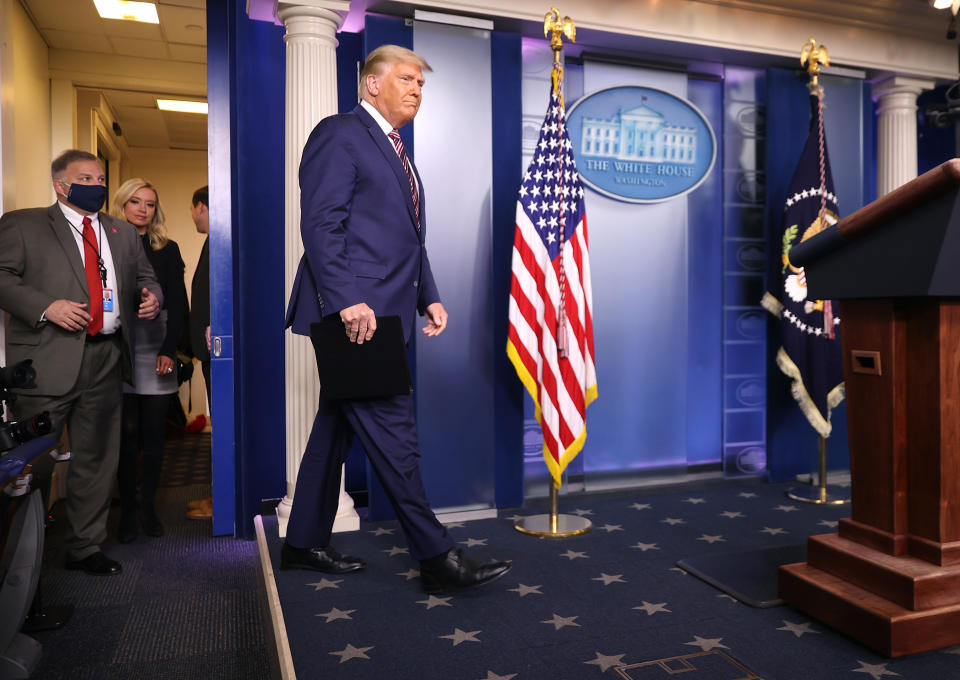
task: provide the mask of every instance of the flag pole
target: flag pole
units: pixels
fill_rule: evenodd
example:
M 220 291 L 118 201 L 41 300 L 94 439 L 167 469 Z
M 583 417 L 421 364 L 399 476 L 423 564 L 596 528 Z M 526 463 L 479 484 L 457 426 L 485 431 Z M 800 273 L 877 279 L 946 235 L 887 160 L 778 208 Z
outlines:
M 820 171 L 820 192 L 821 202 L 818 218 L 821 227 L 825 226 L 826 198 L 825 159 L 825 147 L 823 117 L 823 107 L 824 91 L 819 82 L 819 77 L 822 67 L 829 67 L 829 55 L 826 47 L 818 44 L 812 37 L 802 48 L 800 57 L 801 65 L 805 66 L 810 78 L 808 86 L 812 95 L 818 98 L 819 163 Z M 787 490 L 786 495 L 791 499 L 807 503 L 837 505 L 849 503 L 851 499 L 849 494 L 835 492 L 831 493 L 827 491 L 827 452 L 826 437 L 820 434 L 818 448 L 818 486 Z M 824 336 L 832 339 L 834 335 L 834 319 L 831 300 L 823 300 L 824 328 Z
M 519 532 L 543 538 L 562 538 L 585 534 L 591 530 L 592 524 L 589 519 L 575 515 L 559 514 L 558 505 L 559 483 L 550 479 L 549 514 L 528 516 L 518 520 L 513 527 Z M 553 91 L 560 99 L 560 106 L 563 107 L 562 91 L 563 71 L 562 52 L 563 46 L 562 37 L 566 36 L 568 40 L 575 41 L 575 25 L 569 17 L 560 18 L 560 14 L 557 8 L 553 7 L 544 17 L 544 35 L 550 37 L 554 56 L 551 76 Z M 567 325 L 565 305 L 565 275 L 563 257 L 563 245 L 565 240 L 564 225 L 565 220 L 560 220 L 559 242 L 560 246 L 559 282 L 560 296 L 557 323 L 557 343 L 559 357 L 566 357 L 568 351 Z

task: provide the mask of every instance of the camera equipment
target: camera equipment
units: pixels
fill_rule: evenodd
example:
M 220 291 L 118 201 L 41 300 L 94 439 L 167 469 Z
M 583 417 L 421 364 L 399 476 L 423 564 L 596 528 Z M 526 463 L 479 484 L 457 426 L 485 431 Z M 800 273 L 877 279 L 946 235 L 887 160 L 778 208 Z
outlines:
M 28 359 L 9 367 L 0 367 L 0 455 L 34 438 L 51 432 L 52 425 L 48 412 L 43 412 L 22 420 L 7 422 L 3 416 L 2 407 L 3 403 L 12 404 L 16 399 L 16 394 L 9 392 L 7 388 L 18 389 L 28 389 L 35 388 L 36 371 L 32 366 L 32 360 Z

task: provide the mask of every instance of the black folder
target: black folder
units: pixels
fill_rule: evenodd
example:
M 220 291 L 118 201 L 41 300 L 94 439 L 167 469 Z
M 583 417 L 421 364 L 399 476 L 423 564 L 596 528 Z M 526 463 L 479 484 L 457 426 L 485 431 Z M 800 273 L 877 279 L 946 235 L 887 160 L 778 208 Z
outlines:
M 376 317 L 377 327 L 372 339 L 361 344 L 351 342 L 347 336 L 343 322 L 337 314 L 326 316 L 321 322 L 311 324 L 311 337 L 316 353 L 321 393 L 325 398 L 350 399 L 385 397 L 413 393 L 404 336 L 399 315 Z

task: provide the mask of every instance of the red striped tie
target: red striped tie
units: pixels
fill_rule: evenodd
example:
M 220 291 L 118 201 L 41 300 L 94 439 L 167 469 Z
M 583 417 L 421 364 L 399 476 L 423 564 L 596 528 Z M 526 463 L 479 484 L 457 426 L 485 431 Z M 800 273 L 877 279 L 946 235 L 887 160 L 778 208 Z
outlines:
M 84 217 L 82 221 L 83 225 L 84 259 L 85 273 L 90 296 L 89 314 L 93 317 L 87 327 L 87 332 L 92 336 L 97 334 L 103 328 L 103 295 L 102 282 L 99 267 L 99 254 L 94 244 L 97 244 L 96 236 L 92 228 L 90 217 Z
M 417 228 L 420 229 L 420 206 L 418 193 L 412 170 L 401 139 L 397 130 L 392 130 L 388 135 L 395 147 L 408 177 L 411 194 L 417 218 Z

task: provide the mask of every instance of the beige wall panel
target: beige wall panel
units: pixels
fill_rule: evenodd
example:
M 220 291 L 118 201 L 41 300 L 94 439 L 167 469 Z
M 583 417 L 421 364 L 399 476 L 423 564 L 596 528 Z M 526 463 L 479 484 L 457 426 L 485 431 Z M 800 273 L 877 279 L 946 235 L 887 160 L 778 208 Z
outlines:
M 5 170 L 11 160 L 10 170 L 16 172 L 16 187 L 10 203 L 4 202 L 4 209 L 34 207 L 52 204 L 54 198 L 50 178 L 51 147 L 50 142 L 50 85 L 48 71 L 48 49 L 19 2 L 10 2 L 8 9 L 8 31 L 12 69 L 12 140 L 13 154 L 8 154 L 5 144 Z

